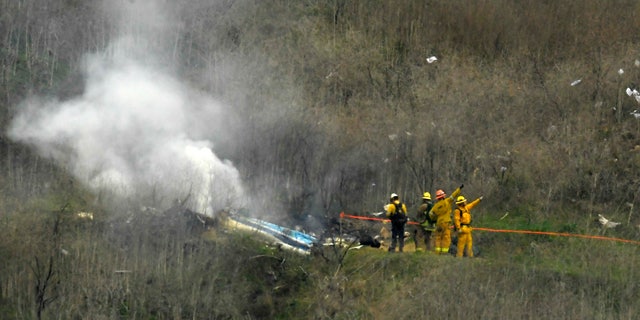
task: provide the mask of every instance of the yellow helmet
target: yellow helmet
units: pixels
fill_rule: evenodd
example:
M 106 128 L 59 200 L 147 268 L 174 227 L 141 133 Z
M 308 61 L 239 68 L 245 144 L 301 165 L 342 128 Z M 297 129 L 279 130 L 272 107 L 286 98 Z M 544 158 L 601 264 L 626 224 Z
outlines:
M 456 202 L 456 204 L 460 205 L 465 203 L 466 202 L 466 198 L 465 200 L 464 196 L 458 196 Z
M 428 192 L 424 192 L 423 196 L 422 198 L 426 200 L 432 200 L 431 198 L 431 194 Z

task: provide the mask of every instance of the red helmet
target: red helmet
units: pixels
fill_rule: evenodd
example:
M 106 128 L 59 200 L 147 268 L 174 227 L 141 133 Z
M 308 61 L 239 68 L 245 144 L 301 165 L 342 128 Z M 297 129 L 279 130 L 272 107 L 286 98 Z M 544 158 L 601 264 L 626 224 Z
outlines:
M 441 200 L 439 199 L 444 199 L 446 196 L 445 192 L 441 189 L 440 189 L 436 191 L 436 199 Z

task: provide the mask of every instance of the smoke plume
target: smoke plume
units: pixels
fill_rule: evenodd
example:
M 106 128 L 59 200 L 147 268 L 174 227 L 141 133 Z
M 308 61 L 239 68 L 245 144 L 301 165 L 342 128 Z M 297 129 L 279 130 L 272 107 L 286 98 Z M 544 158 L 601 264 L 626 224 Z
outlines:
M 119 197 L 152 199 L 155 205 L 169 203 L 179 199 L 189 198 L 187 205 L 196 211 L 211 214 L 225 206 L 237 206 L 242 200 L 243 190 L 238 171 L 230 162 L 220 159 L 215 153 L 210 127 L 220 123 L 229 109 L 205 94 L 189 88 L 171 74 L 171 66 L 161 67 L 153 48 L 162 50 L 163 44 L 155 35 L 169 34 L 165 16 L 157 12 L 152 1 L 120 2 L 118 18 L 124 16 L 131 18 L 117 30 L 122 33 L 104 51 L 86 55 L 83 60 L 84 90 L 82 94 L 62 101 L 48 98 L 32 97 L 21 104 L 8 132 L 10 137 L 16 141 L 33 145 L 41 155 L 53 158 L 93 190 L 108 190 Z M 150 35 L 155 37 L 156 45 L 139 39 L 148 39 Z M 135 22 L 134 17 L 147 20 Z

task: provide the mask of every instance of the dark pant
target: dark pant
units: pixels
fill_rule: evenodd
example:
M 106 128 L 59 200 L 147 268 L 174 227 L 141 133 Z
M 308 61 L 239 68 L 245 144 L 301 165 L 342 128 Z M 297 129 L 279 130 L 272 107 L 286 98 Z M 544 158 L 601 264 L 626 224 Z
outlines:
M 420 225 L 415 225 L 414 228 L 414 243 L 417 251 L 420 246 L 420 240 L 424 240 L 421 242 L 423 242 L 427 251 L 432 250 L 432 241 L 431 237 L 432 231 L 431 229 L 425 228 Z
M 404 243 L 405 223 L 398 223 L 392 222 L 392 237 L 391 244 L 389 248 L 389 252 L 395 252 L 396 242 L 398 242 L 398 244 L 399 252 L 403 252 Z

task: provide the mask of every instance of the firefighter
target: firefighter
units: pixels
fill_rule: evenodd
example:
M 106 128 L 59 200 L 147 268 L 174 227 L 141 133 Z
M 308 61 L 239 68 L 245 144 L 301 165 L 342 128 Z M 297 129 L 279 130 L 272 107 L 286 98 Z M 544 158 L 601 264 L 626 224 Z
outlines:
M 470 210 L 478 204 L 483 198 L 482 196 L 473 201 L 468 203 L 464 196 L 461 195 L 457 197 L 456 202 L 457 207 L 454 211 L 454 219 L 455 229 L 458 235 L 457 252 L 457 257 L 463 257 L 465 248 L 467 250 L 466 255 L 468 257 L 473 257 L 472 236 L 472 230 L 471 223 L 472 219 Z
M 433 220 L 429 217 L 429 213 L 433 205 L 430 192 L 424 192 L 422 198 L 422 204 L 418 207 L 417 212 L 417 217 L 416 221 L 420 224 L 414 226 L 414 242 L 416 251 L 423 251 L 419 246 L 419 239 L 423 239 L 425 244 L 426 250 L 428 251 L 432 250 L 431 239 L 431 235 L 435 228 L 435 220 Z
M 451 228 L 452 222 L 451 217 L 452 205 L 455 199 L 460 193 L 463 186 L 463 184 L 452 193 L 450 197 L 447 197 L 445 192 L 441 189 L 436 191 L 436 202 L 431 210 L 429 214 L 431 218 L 436 220 L 436 228 L 434 233 L 435 239 L 435 254 L 446 254 L 449 252 L 449 248 L 451 244 Z
M 407 210 L 405 204 L 401 203 L 398 194 L 392 193 L 390 197 L 390 203 L 385 206 L 386 210 L 386 216 L 391 220 L 392 230 L 392 235 L 391 244 L 389 248 L 389 252 L 395 252 L 396 244 L 398 241 L 398 246 L 399 252 L 403 252 L 404 245 L 405 225 L 407 222 Z

